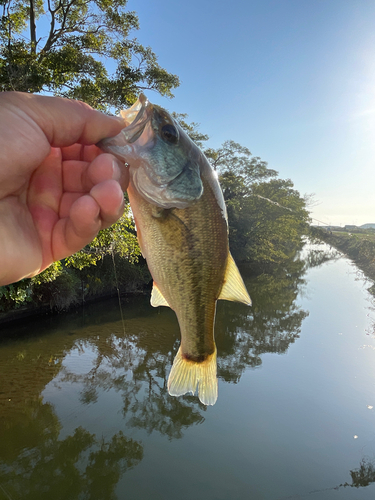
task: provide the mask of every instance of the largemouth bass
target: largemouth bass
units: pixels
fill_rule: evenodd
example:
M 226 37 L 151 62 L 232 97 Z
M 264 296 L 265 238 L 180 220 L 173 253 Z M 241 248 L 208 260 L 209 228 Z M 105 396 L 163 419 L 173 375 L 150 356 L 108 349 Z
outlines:
M 218 387 L 216 371 L 216 348 L 214 338 L 214 324 L 217 299 L 237 301 L 250 305 L 251 301 L 236 265 L 229 251 L 227 214 L 223 196 L 216 175 L 204 155 L 177 123 L 164 109 L 150 103 L 142 94 L 138 101 L 128 110 L 121 112 L 125 127 L 118 136 L 100 141 L 99 148 L 115 155 L 130 166 L 129 198 L 136 225 L 139 243 L 154 281 L 151 299 L 152 306 L 169 306 L 176 312 L 181 332 L 181 343 L 168 379 L 168 390 L 171 395 L 178 396 L 198 390 L 199 400 L 206 405 L 213 405 L 217 399 Z

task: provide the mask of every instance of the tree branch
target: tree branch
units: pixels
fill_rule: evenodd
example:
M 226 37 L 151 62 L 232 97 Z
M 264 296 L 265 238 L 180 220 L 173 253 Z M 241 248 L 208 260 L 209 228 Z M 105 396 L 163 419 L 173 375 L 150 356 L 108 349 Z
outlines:
M 55 40 L 55 14 L 59 9 L 61 6 L 61 0 L 60 0 L 59 4 L 56 9 L 52 9 L 50 0 L 48 0 L 48 9 L 51 15 L 50 28 L 49 35 L 47 40 L 46 43 L 41 51 L 43 53 L 48 53 L 51 48 Z
M 36 38 L 36 30 L 35 17 L 34 0 L 29 0 L 30 8 L 30 32 L 31 48 L 31 52 L 35 54 L 36 52 L 36 47 L 37 43 Z

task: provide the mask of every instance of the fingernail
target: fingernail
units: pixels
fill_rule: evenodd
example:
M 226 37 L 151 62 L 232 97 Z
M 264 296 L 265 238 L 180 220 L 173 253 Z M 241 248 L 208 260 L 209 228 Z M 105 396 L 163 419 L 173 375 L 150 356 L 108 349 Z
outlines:
M 123 125 L 123 127 L 127 127 L 125 126 L 127 125 L 123 117 L 119 116 L 113 116 L 113 118 L 115 118 L 119 123 Z

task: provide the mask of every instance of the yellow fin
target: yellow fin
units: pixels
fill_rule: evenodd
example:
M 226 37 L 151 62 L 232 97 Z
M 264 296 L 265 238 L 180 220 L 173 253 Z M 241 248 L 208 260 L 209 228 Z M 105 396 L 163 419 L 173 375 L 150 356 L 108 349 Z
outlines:
M 157 286 L 155 282 L 153 282 L 153 287 L 152 289 L 150 302 L 153 307 L 164 306 L 170 307 L 168 303 L 161 292 Z
M 239 271 L 230 253 L 229 252 L 227 265 L 225 273 L 224 282 L 223 286 L 218 299 L 232 301 L 236 301 L 251 305 L 251 300 Z
M 195 394 L 198 385 L 198 396 L 200 401 L 206 405 L 214 405 L 217 399 L 218 393 L 218 383 L 216 374 L 217 370 L 216 355 L 216 346 L 214 353 L 208 356 L 206 360 L 202 362 L 196 362 L 184 359 L 181 353 L 181 347 L 180 347 L 174 360 L 168 380 L 168 391 L 171 396 L 180 396 L 189 393 Z

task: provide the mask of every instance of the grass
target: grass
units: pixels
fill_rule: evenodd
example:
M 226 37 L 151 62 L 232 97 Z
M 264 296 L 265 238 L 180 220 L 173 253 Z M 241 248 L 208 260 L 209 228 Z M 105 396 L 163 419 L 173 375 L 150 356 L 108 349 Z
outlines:
M 328 232 L 319 228 L 311 228 L 311 234 L 315 237 L 322 240 L 341 251 L 350 258 L 365 275 L 367 277 L 375 283 L 375 232 L 372 230 L 362 230 L 358 232 L 338 231 Z M 375 296 L 375 284 L 374 283 L 369 290 Z
M 345 231 L 332 231 L 332 234 L 340 237 L 349 238 L 356 238 L 359 240 L 363 240 L 368 241 L 375 242 L 375 232 L 371 231 L 372 232 L 360 233 L 353 233 Z

